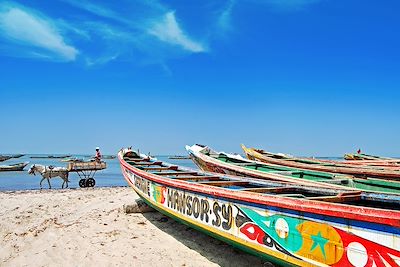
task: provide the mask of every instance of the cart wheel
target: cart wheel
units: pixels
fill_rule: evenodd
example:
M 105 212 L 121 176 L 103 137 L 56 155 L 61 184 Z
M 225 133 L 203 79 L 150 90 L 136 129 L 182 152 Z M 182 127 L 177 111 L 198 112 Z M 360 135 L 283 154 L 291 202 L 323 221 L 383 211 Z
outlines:
M 93 178 L 89 178 L 88 180 L 87 178 L 86 185 L 88 187 L 94 187 L 95 185 L 95 180 Z
M 79 184 L 80 187 L 82 188 L 86 187 L 86 179 L 80 179 Z

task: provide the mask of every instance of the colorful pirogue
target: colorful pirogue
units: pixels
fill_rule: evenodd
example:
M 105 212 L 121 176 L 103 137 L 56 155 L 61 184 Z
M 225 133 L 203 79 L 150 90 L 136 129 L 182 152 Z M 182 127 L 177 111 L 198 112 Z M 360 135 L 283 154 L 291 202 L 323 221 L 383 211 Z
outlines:
M 311 170 L 335 173 L 339 173 L 352 175 L 360 177 L 372 177 L 382 179 L 400 180 L 400 169 L 395 167 L 390 167 L 388 168 L 380 166 L 343 166 L 335 164 L 319 162 L 305 162 L 296 158 L 292 159 L 283 159 L 272 156 L 270 152 L 267 152 L 261 149 L 248 148 L 243 145 L 242 144 L 242 148 L 249 159 L 256 160 L 267 163 L 291 167 L 307 170 Z
M 145 202 L 159 211 L 192 227 L 244 250 L 283 266 L 386 266 L 398 266 L 400 262 L 400 204 L 400 200 L 388 203 L 383 194 L 376 194 L 351 190 L 308 187 L 290 183 L 204 173 L 165 163 L 138 153 L 129 149 L 122 149 L 118 155 L 123 174 L 128 183 Z M 372 208 L 377 205 L 382 208 Z
M 262 154 L 271 157 L 278 159 L 290 160 L 303 163 L 314 164 L 321 164 L 329 166 L 344 167 L 349 167 L 358 165 L 362 167 L 384 169 L 396 169 L 400 170 L 400 159 L 392 158 L 387 158 L 375 156 L 369 156 L 369 158 L 363 158 L 367 154 L 345 154 L 345 158 L 351 156 L 355 160 L 338 161 L 338 160 L 315 158 L 314 156 L 313 158 L 295 157 L 291 155 L 280 153 L 273 153 L 262 149 Z M 242 148 L 245 149 L 245 148 L 242 144 Z M 359 156 L 361 158 L 355 158 Z
M 215 151 L 207 146 L 197 145 L 186 146 L 187 151 L 197 166 L 204 171 L 240 176 L 244 176 L 267 180 L 288 181 L 301 184 L 308 186 L 333 187 L 349 187 L 359 190 L 381 192 L 396 194 L 400 195 L 400 181 L 376 179 L 374 178 L 359 178 L 347 175 L 299 169 L 291 167 L 269 164 L 262 162 L 258 162 L 246 159 L 238 155 Z
M 374 155 L 370 155 L 362 153 L 348 153 L 344 155 L 344 159 L 349 160 L 363 160 L 361 161 L 368 160 L 383 160 L 400 161 L 400 159 L 391 158 L 387 157 L 376 156 Z

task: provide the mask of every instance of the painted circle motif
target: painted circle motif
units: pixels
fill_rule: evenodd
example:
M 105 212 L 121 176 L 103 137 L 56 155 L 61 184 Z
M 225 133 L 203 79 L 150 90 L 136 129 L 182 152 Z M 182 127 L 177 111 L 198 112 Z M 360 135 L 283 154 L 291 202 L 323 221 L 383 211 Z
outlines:
M 288 237 L 289 231 L 289 226 L 285 219 L 281 218 L 278 218 L 275 224 L 275 230 L 278 236 L 283 239 Z
M 337 231 L 331 225 L 319 223 L 315 222 L 307 221 L 298 225 L 296 228 L 301 234 L 302 238 L 302 245 L 300 249 L 296 253 L 296 254 L 309 258 L 328 265 L 332 265 L 338 263 L 345 255 L 345 251 L 341 237 Z
M 353 266 L 358 267 L 362 267 L 366 265 L 368 261 L 368 254 L 366 248 L 361 244 L 357 242 L 353 242 L 348 245 L 347 250 L 347 257 L 349 261 Z

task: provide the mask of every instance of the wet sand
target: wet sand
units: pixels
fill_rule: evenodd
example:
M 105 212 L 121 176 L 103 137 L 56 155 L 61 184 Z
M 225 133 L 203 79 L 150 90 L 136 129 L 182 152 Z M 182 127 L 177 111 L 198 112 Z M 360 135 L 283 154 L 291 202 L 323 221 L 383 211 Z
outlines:
M 260 259 L 240 251 L 224 243 L 199 232 L 156 212 L 126 214 L 123 210 L 123 204 L 133 204 L 138 197 L 130 187 L 115 187 L 113 188 L 99 188 L 56 190 L 38 190 L 6 192 L 0 192 L 0 266 L 157 266 L 263 266 L 264 262 Z

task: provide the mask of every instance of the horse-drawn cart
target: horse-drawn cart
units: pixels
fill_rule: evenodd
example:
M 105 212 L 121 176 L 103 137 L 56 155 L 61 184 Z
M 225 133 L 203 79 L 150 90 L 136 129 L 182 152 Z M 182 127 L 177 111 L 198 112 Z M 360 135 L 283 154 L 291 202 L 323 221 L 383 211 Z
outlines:
M 107 168 L 106 162 L 100 161 L 102 162 L 96 161 L 91 161 L 89 162 L 70 162 L 67 167 L 68 172 L 76 172 L 81 179 L 80 178 L 79 185 L 81 187 L 94 187 L 95 185 L 95 181 L 94 177 L 95 173 L 99 170 L 102 170 Z

